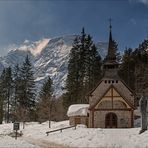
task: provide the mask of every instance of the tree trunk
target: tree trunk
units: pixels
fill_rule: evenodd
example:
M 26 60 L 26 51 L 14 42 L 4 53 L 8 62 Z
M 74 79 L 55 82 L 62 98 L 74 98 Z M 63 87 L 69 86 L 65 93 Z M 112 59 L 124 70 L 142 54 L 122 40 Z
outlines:
M 3 104 L 0 104 L 0 124 L 2 124 L 3 120 Z M 0 103 L 1 103 L 1 102 L 0 101 Z
M 51 128 L 51 109 L 49 109 L 49 128 Z
M 25 129 L 25 121 L 23 121 L 23 129 Z

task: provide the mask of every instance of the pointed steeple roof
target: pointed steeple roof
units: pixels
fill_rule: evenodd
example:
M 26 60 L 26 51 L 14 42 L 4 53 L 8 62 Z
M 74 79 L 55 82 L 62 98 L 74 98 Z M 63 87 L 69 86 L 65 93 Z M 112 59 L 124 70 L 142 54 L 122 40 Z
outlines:
M 110 28 L 109 35 L 108 50 L 107 56 L 106 57 L 104 61 L 104 65 L 103 69 L 104 67 L 104 73 L 105 71 L 104 75 L 104 79 L 119 79 L 118 72 L 117 73 L 119 64 L 117 61 L 116 55 L 117 45 L 115 41 L 113 40 L 112 35 L 112 29 L 111 20 L 110 23 L 109 30 Z
M 115 46 L 115 42 L 112 38 L 112 29 L 111 20 L 110 23 L 109 30 L 110 28 L 109 37 L 108 50 L 108 52 L 106 58 L 106 62 L 116 62 L 116 55 Z
M 113 41 L 112 40 L 112 31 L 111 33 L 112 29 L 112 26 L 110 21 L 110 26 L 109 27 L 110 31 L 109 36 L 109 42 Z

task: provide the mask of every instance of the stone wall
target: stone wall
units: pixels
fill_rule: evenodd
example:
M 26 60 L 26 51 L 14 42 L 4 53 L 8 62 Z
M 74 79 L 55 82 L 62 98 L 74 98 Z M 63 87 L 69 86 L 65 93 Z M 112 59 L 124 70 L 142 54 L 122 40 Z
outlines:
M 93 127 L 92 122 L 93 118 L 91 117 L 93 116 L 92 113 L 93 115 L 92 111 L 90 111 L 89 116 L 89 120 L 88 127 L 91 127 L 89 128 Z
M 110 113 L 115 113 L 117 116 L 117 128 L 130 128 L 132 126 L 131 119 L 131 111 L 95 111 L 94 114 L 94 128 L 105 128 L 105 119 L 107 114 Z M 90 127 L 92 127 L 92 126 L 90 123 Z

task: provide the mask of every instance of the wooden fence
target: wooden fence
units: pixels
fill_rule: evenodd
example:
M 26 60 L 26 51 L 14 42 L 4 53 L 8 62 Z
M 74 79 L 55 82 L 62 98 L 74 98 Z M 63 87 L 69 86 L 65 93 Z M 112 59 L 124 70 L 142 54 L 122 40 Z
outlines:
M 70 126 L 66 127 L 53 130 L 49 131 L 46 132 L 47 136 L 50 134 L 48 133 L 52 133 L 58 131 L 62 132 L 64 130 L 69 128 L 73 128 L 74 126 L 75 131 L 76 129 L 76 125 L 72 126 Z

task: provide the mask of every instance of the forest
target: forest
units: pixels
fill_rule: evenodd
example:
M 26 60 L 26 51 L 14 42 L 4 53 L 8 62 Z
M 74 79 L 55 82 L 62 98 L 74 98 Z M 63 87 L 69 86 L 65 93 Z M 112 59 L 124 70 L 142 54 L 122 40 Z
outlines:
M 94 88 L 102 78 L 104 74 L 103 64 L 105 59 L 103 59 L 97 51 L 97 48 L 95 44 L 91 35 L 86 33 L 84 27 L 81 33 L 76 37 L 73 43 L 69 56 L 68 69 L 67 78 L 65 86 L 63 95 L 58 98 L 54 95 L 52 79 L 49 77 L 46 79 L 38 93 L 37 94 L 36 86 L 32 64 L 28 56 L 24 60 L 23 64 L 18 64 L 13 67 L 8 67 L 4 68 L 1 74 L 0 79 L 0 125 L 4 121 L 7 123 L 17 121 L 25 122 L 28 121 L 37 121 L 41 123 L 48 120 L 53 120 L 57 121 L 67 119 L 66 112 L 69 105 L 79 103 L 88 103 L 88 92 Z M 124 49 L 124 53 L 122 55 L 115 40 L 114 43 L 114 49 L 116 54 L 117 60 L 120 65 L 118 73 L 121 79 L 134 91 L 135 95 L 136 106 L 138 106 L 139 98 L 143 95 L 148 98 L 148 39 L 144 39 L 142 43 L 139 43 L 139 45 L 136 49 L 128 48 Z

